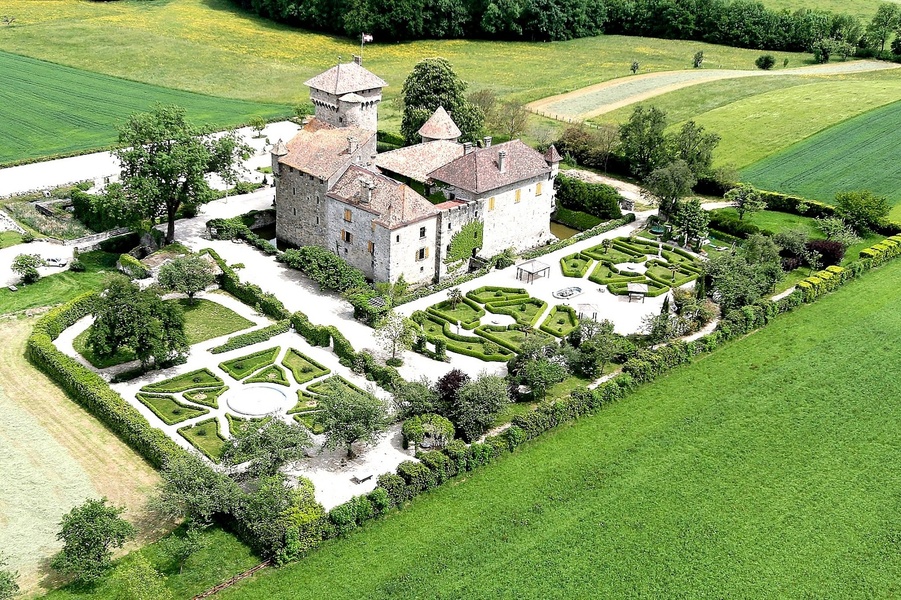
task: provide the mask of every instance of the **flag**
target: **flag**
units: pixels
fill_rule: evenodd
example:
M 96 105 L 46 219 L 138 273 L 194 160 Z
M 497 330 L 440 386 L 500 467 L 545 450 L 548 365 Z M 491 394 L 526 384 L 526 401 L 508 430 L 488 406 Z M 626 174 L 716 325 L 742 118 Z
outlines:
M 367 43 L 372 42 L 373 40 L 373 36 L 369 34 L 363 33 L 362 36 L 362 42 Z

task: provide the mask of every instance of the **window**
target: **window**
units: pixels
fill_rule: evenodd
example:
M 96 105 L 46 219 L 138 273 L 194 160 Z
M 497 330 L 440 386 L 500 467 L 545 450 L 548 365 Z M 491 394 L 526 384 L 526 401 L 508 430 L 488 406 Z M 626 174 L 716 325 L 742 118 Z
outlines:
M 295 207 L 292 208 L 293 214 L 294 217 L 295 215 L 296 217 L 297 213 L 296 207 Z
M 517 189 L 515 192 L 515 203 L 519 203 L 521 200 L 521 189 Z
M 543 183 L 540 182 L 536 183 L 535 194 L 537 196 L 541 196 L 542 194 L 542 184 Z
M 369 241 L 367 245 L 367 250 L 370 254 L 374 254 L 374 249 L 375 247 L 373 242 L 371 241 Z
M 450 223 L 448 223 L 448 230 L 450 231 L 452 227 L 452 224 Z
M 350 209 L 345 209 L 344 212 L 344 221 L 349 223 L 352 222 L 352 214 Z
M 341 239 L 346 243 L 350 244 L 352 241 L 352 236 L 351 232 L 342 229 L 341 234 Z
M 419 235 L 420 239 L 425 238 L 426 236 L 426 229 L 425 227 L 421 227 L 419 231 Z
M 371 223 L 371 230 L 374 232 L 376 228 L 376 225 L 375 220 L 372 220 Z
M 320 218 L 318 215 L 316 218 L 316 225 L 319 225 L 320 223 Z
M 489 198 L 488 205 L 488 210 L 490 211 L 495 209 L 495 197 L 493 196 Z
M 316 199 L 316 204 L 319 205 L 320 203 L 320 198 L 317 194 Z
M 425 247 L 420 249 L 417 252 L 416 259 L 419 260 L 423 260 L 429 257 L 429 247 Z
M 314 178 L 312 174 L 309 175 L 309 180 L 312 181 L 314 180 Z
M 292 195 L 296 195 L 296 187 L 292 187 Z
M 399 233 L 396 237 L 396 242 L 400 242 L 400 238 Z

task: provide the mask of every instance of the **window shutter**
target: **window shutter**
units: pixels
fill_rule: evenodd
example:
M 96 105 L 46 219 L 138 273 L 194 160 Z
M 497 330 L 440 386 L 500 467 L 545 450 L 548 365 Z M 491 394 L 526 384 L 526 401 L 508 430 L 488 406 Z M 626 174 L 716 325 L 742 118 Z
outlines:
M 343 242 L 345 239 L 346 233 L 344 229 L 342 229 L 341 232 L 340 236 L 340 240 Z
M 428 258 L 429 256 L 429 247 L 425 247 L 425 258 Z

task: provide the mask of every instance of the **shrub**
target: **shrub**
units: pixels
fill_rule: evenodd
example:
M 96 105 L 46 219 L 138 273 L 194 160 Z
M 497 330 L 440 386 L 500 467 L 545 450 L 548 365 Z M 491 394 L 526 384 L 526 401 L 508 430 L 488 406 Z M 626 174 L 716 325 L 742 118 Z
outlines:
M 290 267 L 301 271 L 319 284 L 320 289 L 332 291 L 344 292 L 351 289 L 369 287 L 362 272 L 349 264 L 345 260 L 323 248 L 315 246 L 305 246 L 298 249 L 286 250 L 279 259 Z
M 710 217 L 709 228 L 740 238 L 746 238 L 750 236 L 761 232 L 760 228 L 747 221 L 743 221 L 724 212 L 720 211 L 710 211 Z
M 260 329 L 231 337 L 223 344 L 215 347 L 210 350 L 211 353 L 216 354 L 222 353 L 259 343 L 266 341 L 275 336 L 289 331 L 291 321 L 286 319 Z
M 175 456 L 184 455 L 185 451 L 160 430 L 153 428 L 139 412 L 124 400 L 98 375 L 87 369 L 77 361 L 57 350 L 53 342 L 62 331 L 93 311 L 97 298 L 96 294 L 86 294 L 50 311 L 38 321 L 27 343 L 26 355 L 30 362 L 54 381 L 74 400 L 102 422 L 122 440 L 157 468 L 162 468 Z
M 392 506 L 400 506 L 411 497 L 406 484 L 405 480 L 398 475 L 393 473 L 386 473 L 379 476 L 377 480 L 377 489 L 382 488 L 390 499 Z
M 766 70 L 770 70 L 775 64 L 775 58 L 769 54 L 765 54 L 760 56 L 755 60 L 755 64 L 759 69 Z
M 144 279 L 150 277 L 150 270 L 134 257 L 129 254 L 121 254 L 117 262 L 117 268 L 122 272 L 134 279 Z
M 43 260 L 38 254 L 23 254 L 16 255 L 10 268 L 22 278 L 22 282 L 28 284 L 36 282 L 41 277 L 37 269 L 45 264 Z
M 588 183 L 559 174 L 555 180 L 556 194 L 556 201 L 565 208 L 583 212 L 601 219 L 614 219 L 622 217 L 620 203 L 622 197 L 616 189 L 609 185 Z
M 832 240 L 810 240 L 805 245 L 808 251 L 815 251 L 820 254 L 822 261 L 822 266 L 826 267 L 834 265 L 839 265 L 844 257 L 846 249 L 842 243 Z
M 28 231 L 24 231 L 26 232 L 22 234 L 21 238 L 23 243 L 30 243 L 34 241 L 35 239 L 34 235 L 30 232 Z

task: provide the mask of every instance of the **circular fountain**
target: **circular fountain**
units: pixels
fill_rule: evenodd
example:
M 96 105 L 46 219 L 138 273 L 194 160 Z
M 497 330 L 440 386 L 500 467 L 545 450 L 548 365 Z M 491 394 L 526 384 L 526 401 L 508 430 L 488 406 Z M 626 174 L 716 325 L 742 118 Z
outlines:
M 553 292 L 552 295 L 554 298 L 561 299 L 568 299 L 577 296 L 582 293 L 582 289 L 576 286 L 572 286 Z
M 256 417 L 264 416 L 269 414 L 286 412 L 293 404 L 286 393 L 277 386 L 265 384 L 250 384 L 227 392 L 224 400 L 226 405 L 231 411 L 243 416 Z

